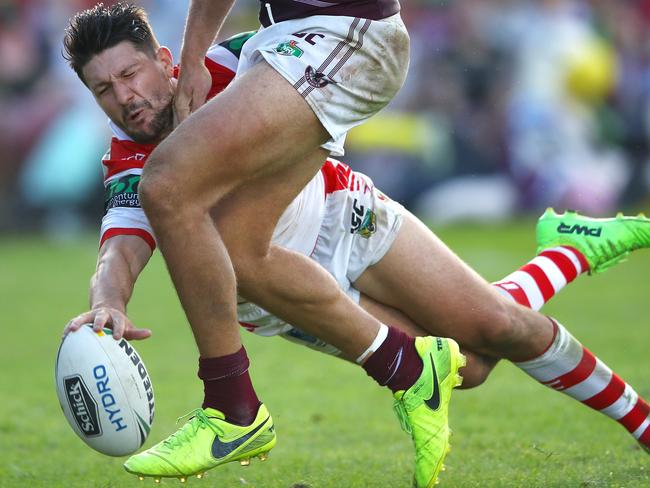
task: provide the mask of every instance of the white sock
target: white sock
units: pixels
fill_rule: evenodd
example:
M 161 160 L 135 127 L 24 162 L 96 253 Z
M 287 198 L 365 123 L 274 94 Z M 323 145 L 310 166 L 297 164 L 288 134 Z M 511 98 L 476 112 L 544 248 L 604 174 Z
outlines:
M 531 360 L 515 364 L 528 374 L 543 384 L 568 395 L 595 410 L 599 411 L 620 423 L 638 440 L 650 448 L 650 408 L 631 386 L 625 382 L 570 334 L 562 325 L 554 321 L 555 331 L 554 339 L 548 349 L 538 357 Z
M 368 356 L 374 352 L 382 345 L 386 338 L 388 334 L 388 328 L 385 324 L 381 324 L 379 329 L 375 338 L 368 348 L 356 359 L 356 364 L 362 364 Z

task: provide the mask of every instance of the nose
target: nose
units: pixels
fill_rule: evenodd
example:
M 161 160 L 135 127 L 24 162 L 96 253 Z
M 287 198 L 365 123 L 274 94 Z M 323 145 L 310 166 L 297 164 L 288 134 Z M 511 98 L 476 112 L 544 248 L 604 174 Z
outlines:
M 118 82 L 114 84 L 114 90 L 116 97 L 117 101 L 122 105 L 128 105 L 133 99 L 135 95 L 133 91 L 127 84 Z

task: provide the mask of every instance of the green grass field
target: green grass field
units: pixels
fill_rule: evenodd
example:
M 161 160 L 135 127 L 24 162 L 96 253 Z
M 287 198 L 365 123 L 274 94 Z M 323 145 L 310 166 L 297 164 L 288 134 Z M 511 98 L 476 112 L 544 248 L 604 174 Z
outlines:
M 92 236 L 71 244 L 51 243 L 39 238 L 0 238 L 0 295 L 3 345 L 0 361 L 0 487 L 122 487 L 155 485 L 152 480 L 142 483 L 122 470 L 123 459 L 108 458 L 91 450 L 76 437 L 61 413 L 54 389 L 53 368 L 61 331 L 68 319 L 87 309 L 87 284 L 94 268 L 97 240 Z M 266 463 L 252 462 L 249 468 L 231 465 L 215 469 L 203 480 L 190 479 L 190 486 L 239 487 L 410 487 L 412 451 L 409 438 L 402 433 L 391 409 L 391 395 L 374 384 L 359 368 L 277 339 L 261 339 L 245 333 L 256 388 L 275 418 L 279 441 Z M 650 457 L 642 452 L 624 429 L 611 420 L 533 382 L 511 364 L 500 364 L 486 384 L 474 390 L 457 392 L 452 401 L 453 448 L 441 479 L 442 486 L 519 487 L 650 487 Z M 650 326 L 648 322 L 650 251 L 643 251 L 603 275 L 580 279 L 552 301 L 545 311 L 557 317 L 595 353 L 646 397 L 650 397 Z M 202 390 L 196 375 L 197 356 L 189 330 L 159 255 L 155 256 L 139 283 L 129 313 L 136 324 L 153 328 L 154 337 L 137 345 L 148 367 L 155 388 L 157 417 L 146 447 L 172 432 L 177 417 L 200 405 Z M 532 257 L 534 222 L 526 221 L 505 226 L 448 228 L 438 234 L 464 258 L 491 280 L 500 278 Z M 180 486 L 176 480 L 165 480 L 162 484 Z

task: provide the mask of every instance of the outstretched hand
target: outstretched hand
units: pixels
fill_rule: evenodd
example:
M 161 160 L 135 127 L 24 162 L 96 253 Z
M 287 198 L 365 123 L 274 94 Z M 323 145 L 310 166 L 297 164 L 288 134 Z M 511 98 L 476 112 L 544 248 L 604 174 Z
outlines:
M 179 124 L 205 103 L 208 94 L 212 84 L 212 78 L 210 72 L 203 62 L 195 64 L 188 64 L 184 63 L 179 75 L 174 103 L 174 116 L 175 126 Z
M 112 335 L 115 340 L 119 340 L 123 337 L 128 340 L 140 340 L 145 339 L 151 336 L 151 330 L 136 328 L 126 315 L 119 310 L 107 307 L 101 307 L 81 314 L 70 321 L 64 329 L 63 336 L 65 337 L 68 333 L 76 331 L 84 324 L 92 324 L 94 332 L 98 332 L 104 328 L 112 329 Z

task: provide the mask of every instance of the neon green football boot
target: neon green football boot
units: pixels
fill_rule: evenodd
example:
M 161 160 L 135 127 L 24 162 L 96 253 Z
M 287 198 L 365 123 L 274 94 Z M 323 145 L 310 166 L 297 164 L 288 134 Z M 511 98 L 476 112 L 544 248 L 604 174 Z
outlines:
M 158 483 L 161 478 L 178 478 L 183 483 L 188 476 L 202 477 L 205 471 L 229 462 L 238 461 L 243 465 L 249 465 L 251 457 L 257 457 L 261 460 L 265 460 L 268 452 L 276 445 L 276 436 L 272 419 L 263 403 L 259 409 L 255 420 L 249 426 L 239 426 L 226 421 L 222 412 L 211 408 L 197 409 L 188 414 L 191 418 L 180 429 L 166 439 L 145 451 L 129 458 L 123 466 L 128 472 L 139 476 L 141 480 L 145 477 L 153 477 Z
M 415 470 L 413 486 L 418 488 L 431 487 L 436 484 L 438 475 L 443 468 L 443 462 L 450 449 L 449 444 L 450 430 L 448 424 L 448 407 L 452 389 L 462 383 L 462 378 L 458 373 L 458 369 L 466 365 L 466 360 L 459 350 L 458 344 L 454 340 L 430 337 L 416 337 L 415 347 L 423 362 L 423 370 L 416 383 L 407 390 L 398 391 L 394 395 L 395 399 L 394 408 L 403 430 L 411 435 L 415 448 Z
M 537 253 L 554 246 L 571 246 L 579 250 L 585 257 L 590 267 L 590 273 L 599 273 L 626 259 L 630 252 L 642 248 L 650 247 L 650 220 L 642 214 L 633 217 L 624 215 L 620 213 L 614 218 L 592 218 L 583 216 L 573 211 L 567 211 L 562 214 L 558 214 L 550 207 L 538 220 L 536 231 L 537 239 Z

